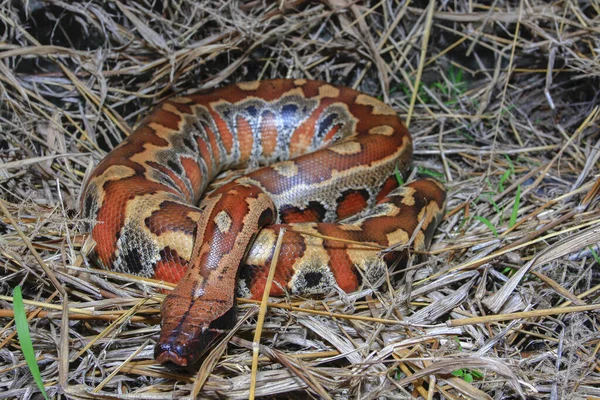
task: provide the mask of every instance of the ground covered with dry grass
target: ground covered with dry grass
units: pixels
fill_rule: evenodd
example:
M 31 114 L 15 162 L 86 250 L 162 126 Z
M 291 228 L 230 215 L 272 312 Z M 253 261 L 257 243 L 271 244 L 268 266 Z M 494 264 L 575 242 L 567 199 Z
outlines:
M 2 1 L 0 8 L 0 398 L 43 398 L 24 359 L 13 318 L 13 288 L 21 285 L 37 364 L 48 395 L 72 398 L 172 399 L 200 393 L 199 398 L 246 398 L 251 395 L 279 398 L 495 398 L 594 398 L 600 395 L 600 248 L 600 128 L 600 4 L 597 0 L 424 2 L 327 0 L 319 1 L 84 1 Z M 449 192 L 448 210 L 428 257 L 393 277 L 378 291 L 367 289 L 354 294 L 333 293 L 324 299 L 272 299 L 262 331 L 258 371 L 252 374 L 252 342 L 257 312 L 255 303 L 240 304 L 240 325 L 226 345 L 216 348 L 198 373 L 171 372 L 153 362 L 152 347 L 157 337 L 162 283 L 93 269 L 80 254 L 84 236 L 76 207 L 85 173 L 134 128 L 151 107 L 169 95 L 236 82 L 277 77 L 310 78 L 353 87 L 383 98 L 406 119 L 415 140 L 415 170 L 444 180 Z

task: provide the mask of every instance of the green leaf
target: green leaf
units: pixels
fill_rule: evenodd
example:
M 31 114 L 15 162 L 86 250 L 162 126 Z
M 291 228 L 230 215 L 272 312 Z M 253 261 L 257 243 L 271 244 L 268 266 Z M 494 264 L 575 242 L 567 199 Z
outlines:
M 486 201 L 491 204 L 494 209 L 497 213 L 501 213 L 502 211 L 499 205 L 494 201 L 492 196 L 495 192 L 484 192 L 475 200 Z
M 496 236 L 497 238 L 498 234 L 497 231 L 493 224 L 487 219 L 485 217 L 477 216 L 473 216 L 473 218 L 479 221 L 484 224 L 491 230 L 495 237 Z
M 484 377 L 484 374 L 477 370 L 471 370 L 471 373 L 474 378 L 481 379 Z
M 430 176 L 442 182 L 445 182 L 445 178 L 444 174 L 419 166 L 418 169 L 419 173 L 422 174 Z
M 462 369 L 458 369 L 451 372 L 452 375 L 454 376 L 463 378 L 464 381 L 468 383 L 472 383 L 475 379 L 479 379 L 483 378 L 483 374 L 477 370 L 471 370 L 464 368 Z
M 16 286 L 13 291 L 13 302 L 15 323 L 17 331 L 19 343 L 27 365 L 37 385 L 45 399 L 49 399 L 45 390 L 38 365 L 36 359 L 29 331 L 28 322 L 23 302 L 22 294 L 20 286 Z
M 466 138 L 469 142 L 474 142 L 476 138 L 469 133 L 465 131 L 461 130 L 460 130 L 456 132 L 458 133 L 457 134 L 462 136 Z
M 453 339 L 454 341 L 457 345 L 459 349 L 459 351 L 463 351 L 462 346 L 458 337 L 456 336 L 454 336 Z
M 517 218 L 520 205 L 521 193 L 521 189 L 520 184 L 519 184 L 516 191 L 515 200 L 513 206 L 509 223 L 509 228 L 515 225 Z
M 452 85 L 451 88 L 455 93 L 460 96 L 466 91 L 467 85 L 463 78 L 463 70 L 452 65 L 451 65 L 448 71 L 448 78 Z
M 438 89 L 439 90 L 445 95 L 447 95 L 447 93 L 446 86 L 444 85 L 440 82 L 436 82 L 432 84 L 433 87 Z
M 400 368 L 396 368 L 394 375 L 394 379 L 397 380 L 401 380 L 405 375 Z
M 498 186 L 498 190 L 499 192 L 503 192 L 504 190 L 504 184 L 508 179 L 511 174 L 511 172 L 510 170 L 506 170 L 501 177 Z
M 508 155 L 504 154 L 506 160 L 509 165 L 510 171 L 511 171 L 511 175 L 515 176 L 514 164 Z
M 401 186 L 405 183 L 403 178 L 399 170 L 397 164 L 394 171 L 394 173 L 396 178 L 399 185 Z
M 390 95 L 391 95 L 397 92 L 402 89 L 402 88 L 401 84 L 397 84 L 399 85 L 394 85 L 390 87 L 389 94 Z
M 600 257 L 592 247 L 589 247 L 589 249 L 593 256 L 595 260 L 599 265 L 600 263 Z
M 501 115 L 505 114 L 506 113 L 511 111 L 517 107 L 517 105 L 515 104 L 511 104 L 513 105 L 506 106 L 501 109 L 500 114 Z

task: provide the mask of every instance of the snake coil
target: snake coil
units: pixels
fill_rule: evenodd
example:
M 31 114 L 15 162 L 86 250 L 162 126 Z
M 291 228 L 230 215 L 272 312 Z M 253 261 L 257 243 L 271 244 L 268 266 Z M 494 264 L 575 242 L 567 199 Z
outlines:
M 392 108 L 372 97 L 348 88 L 300 79 L 242 83 L 166 101 L 143 120 L 137 129 L 98 164 L 84 188 L 82 207 L 84 217 L 95 222 L 90 228 L 95 247 L 91 256 L 105 268 L 180 283 L 164 300 L 162 311 L 162 331 L 154 354 L 159 362 L 185 366 L 195 363 L 214 339 L 235 322 L 235 291 L 252 298 L 261 298 L 279 230 L 286 227 L 270 295 L 324 293 L 336 287 L 348 292 L 356 290 L 362 282 L 376 282 L 394 262 L 406 257 L 405 244 L 422 251 L 428 247 L 445 208 L 445 190 L 439 182 L 425 178 L 397 188 L 394 171 L 406 172 L 412 160 L 412 140 L 405 126 Z M 224 170 L 245 168 L 248 172 L 204 196 L 209 183 Z M 373 245 L 397 250 L 380 254 Z

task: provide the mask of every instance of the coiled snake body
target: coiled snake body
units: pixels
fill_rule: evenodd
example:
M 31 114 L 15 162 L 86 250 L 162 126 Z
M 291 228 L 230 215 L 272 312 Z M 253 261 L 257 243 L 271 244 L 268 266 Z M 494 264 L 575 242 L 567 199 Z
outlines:
M 421 179 L 396 189 L 395 169 L 404 174 L 412 160 L 412 143 L 409 133 L 393 109 L 374 98 L 350 89 L 308 80 L 277 80 L 237 84 L 206 92 L 168 100 L 151 113 L 128 138 L 107 155 L 96 168 L 85 186 L 82 201 L 83 216 L 95 222 L 90 233 L 96 245 L 91 256 L 106 268 L 179 283 L 163 302 L 161 335 L 155 351 L 157 361 L 182 366 L 193 364 L 223 329 L 231 328 L 235 319 L 235 287 L 239 276 L 238 291 L 248 297 L 261 298 L 279 230 L 286 228 L 270 295 L 324 293 L 336 287 L 348 292 L 356 290 L 364 280 L 374 282 L 386 272 L 389 265 L 406 256 L 405 243 L 417 250 L 427 249 L 445 206 L 445 189 L 435 180 Z M 221 171 L 245 167 L 248 173 L 221 186 L 201 199 L 207 186 Z M 392 248 L 382 255 L 372 245 Z

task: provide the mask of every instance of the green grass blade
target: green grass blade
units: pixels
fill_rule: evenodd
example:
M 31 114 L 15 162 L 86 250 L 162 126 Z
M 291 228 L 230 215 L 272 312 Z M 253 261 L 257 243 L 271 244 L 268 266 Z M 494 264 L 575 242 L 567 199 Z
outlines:
M 438 180 L 441 182 L 445 182 L 445 175 L 436 171 L 432 170 L 419 166 L 418 169 L 419 174 L 423 175 L 427 175 L 433 177 L 433 178 Z
M 593 256 L 595 260 L 599 265 L 600 263 L 600 257 L 592 247 L 589 247 L 589 249 Z
M 513 206 L 509 223 L 509 228 L 515 225 L 517 218 L 520 205 L 521 193 L 521 189 L 520 185 L 517 185 L 516 195 L 515 196 L 515 200 Z
M 479 216 L 474 216 L 473 218 L 479 221 L 487 226 L 497 238 L 497 235 L 498 237 L 497 230 L 494 226 L 487 218 Z
M 13 291 L 13 302 L 15 323 L 17 331 L 19 343 L 27 365 L 37 385 L 45 399 L 49 399 L 45 390 L 38 365 L 36 359 L 30 335 L 26 313 L 24 307 L 21 289 L 21 286 L 16 286 Z
M 503 192 L 504 190 L 504 183 L 507 181 L 511 174 L 510 170 L 506 170 L 501 177 L 498 186 L 498 190 L 499 192 Z
M 505 158 L 509 166 L 509 169 L 512 177 L 513 176 L 515 175 L 515 168 L 514 164 L 508 155 L 505 154 Z
M 400 186 L 404 185 L 404 180 L 397 166 L 396 165 L 394 172 L 395 176 L 397 181 Z

